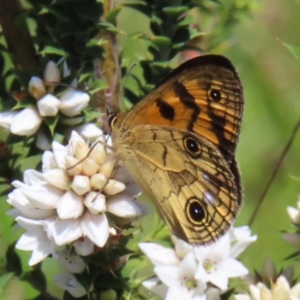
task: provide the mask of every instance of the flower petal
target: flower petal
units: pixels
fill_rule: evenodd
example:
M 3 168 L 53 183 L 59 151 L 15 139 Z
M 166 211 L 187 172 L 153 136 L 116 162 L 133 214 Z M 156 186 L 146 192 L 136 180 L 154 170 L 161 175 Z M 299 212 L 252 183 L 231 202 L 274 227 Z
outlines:
M 82 197 L 71 191 L 68 191 L 60 198 L 57 204 L 57 213 L 60 218 L 60 219 L 64 220 L 65 219 L 75 219 L 82 215 L 84 208 L 83 201 Z
M 53 227 L 52 232 L 50 232 L 54 239 L 57 246 L 58 245 L 59 246 L 69 244 L 73 242 L 82 236 L 82 232 L 80 224 L 80 219 L 73 219 L 71 220 L 57 220 Z
M 13 118 L 19 113 L 16 111 L 6 111 L 4 112 L 0 112 L 0 126 L 6 129 L 9 129 L 11 125 Z
M 125 218 L 131 218 L 136 217 L 142 215 L 142 212 L 139 206 L 133 201 L 132 197 L 124 194 L 119 194 L 109 198 L 109 199 L 106 206 L 107 211 L 117 216 Z
M 109 227 L 106 215 L 105 214 L 101 214 L 97 215 L 93 214 L 88 211 L 86 211 L 83 216 L 81 222 L 81 228 L 84 236 L 87 236 L 93 243 L 99 247 L 103 247 L 105 244 L 108 238 L 109 234 Z
M 63 196 L 64 192 L 54 187 L 47 183 L 43 183 L 43 184 L 33 186 L 29 186 L 22 188 L 22 192 L 25 197 L 38 208 L 43 209 L 55 209 L 59 199 Z
M 73 274 L 58 274 L 60 275 L 56 275 L 54 279 L 55 279 L 56 284 L 63 289 L 68 291 L 73 297 L 78 298 L 79 298 L 87 294 L 86 290 L 84 288 L 77 280 Z
M 160 245 L 153 243 L 139 243 L 139 247 L 155 266 L 163 265 L 178 266 L 180 262 L 176 255 L 174 250 L 169 248 L 164 247 Z
M 86 267 L 85 263 L 81 257 L 75 254 L 70 253 L 70 250 L 65 249 L 61 251 L 59 251 L 57 252 L 58 260 L 61 265 L 70 272 L 73 273 L 82 273 Z
M 94 243 L 87 237 L 82 237 L 74 242 L 73 245 L 75 250 L 78 255 L 85 256 L 92 254 L 94 250 Z
M 33 108 L 25 108 L 19 112 L 13 117 L 10 128 L 10 131 L 14 134 L 22 136 L 30 136 L 36 133 L 40 126 L 42 122 L 42 119 L 37 110 Z
M 104 195 L 98 192 L 94 192 L 92 191 L 85 196 L 84 203 L 91 213 L 96 214 L 103 212 L 106 210 L 106 199 Z

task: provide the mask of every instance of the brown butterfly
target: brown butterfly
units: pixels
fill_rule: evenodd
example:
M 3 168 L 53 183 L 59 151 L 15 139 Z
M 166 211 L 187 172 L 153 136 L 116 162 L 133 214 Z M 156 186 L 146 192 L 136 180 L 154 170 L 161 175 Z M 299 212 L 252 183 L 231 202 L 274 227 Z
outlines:
M 189 60 L 170 73 L 168 77 L 149 94 L 126 114 L 119 114 L 111 119 L 112 138 L 118 154 L 141 187 L 154 203 L 173 233 L 179 238 L 191 244 L 200 245 L 211 243 L 224 234 L 235 218 L 242 203 L 240 176 L 235 157 L 235 152 L 239 134 L 244 104 L 242 86 L 238 76 L 231 62 L 226 57 L 215 55 L 206 55 Z

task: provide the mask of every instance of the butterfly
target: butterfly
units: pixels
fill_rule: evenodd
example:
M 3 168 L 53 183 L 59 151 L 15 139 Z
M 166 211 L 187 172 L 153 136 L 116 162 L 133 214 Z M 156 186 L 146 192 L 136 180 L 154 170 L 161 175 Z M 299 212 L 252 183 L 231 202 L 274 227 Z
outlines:
M 174 235 L 187 242 L 194 245 L 202 245 L 209 244 L 225 234 L 235 218 L 242 203 L 242 190 L 239 170 L 235 158 L 235 154 L 241 123 L 244 103 L 242 86 L 239 77 L 232 64 L 227 58 L 217 55 L 204 55 L 189 60 L 174 70 L 150 93 L 127 113 L 121 113 L 110 117 L 113 144 L 120 158 L 144 191 L 154 203 L 157 209 Z

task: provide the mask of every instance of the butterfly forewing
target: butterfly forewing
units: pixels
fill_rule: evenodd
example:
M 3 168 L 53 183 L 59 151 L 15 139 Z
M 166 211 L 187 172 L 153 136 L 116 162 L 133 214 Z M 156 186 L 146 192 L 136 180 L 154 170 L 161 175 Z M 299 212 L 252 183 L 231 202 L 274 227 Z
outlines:
M 205 138 L 216 146 L 227 161 L 233 160 L 239 133 L 244 104 L 242 87 L 238 76 L 234 68 L 228 59 L 224 57 L 215 55 L 208 55 L 195 58 L 186 62 L 176 69 L 153 91 L 144 99 L 135 106 L 128 114 L 122 126 L 125 129 L 141 124 L 150 124 L 173 127 L 194 132 Z

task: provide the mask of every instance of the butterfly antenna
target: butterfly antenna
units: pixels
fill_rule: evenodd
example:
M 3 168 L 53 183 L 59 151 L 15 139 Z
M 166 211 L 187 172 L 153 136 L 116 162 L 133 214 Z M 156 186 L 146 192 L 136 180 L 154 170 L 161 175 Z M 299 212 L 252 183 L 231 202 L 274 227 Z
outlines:
M 291 146 L 300 127 L 300 119 L 299 119 L 295 126 L 289 139 L 277 162 L 276 166 L 271 175 L 261 195 L 254 211 L 248 223 L 249 226 L 253 226 L 252 225 L 263 202 L 267 193 L 277 174 L 279 169 L 283 162 L 283 161 Z

